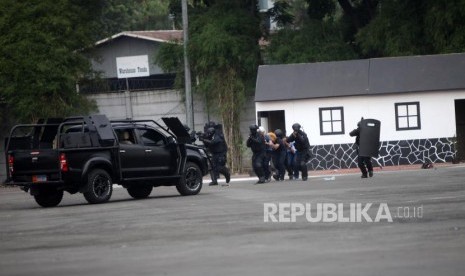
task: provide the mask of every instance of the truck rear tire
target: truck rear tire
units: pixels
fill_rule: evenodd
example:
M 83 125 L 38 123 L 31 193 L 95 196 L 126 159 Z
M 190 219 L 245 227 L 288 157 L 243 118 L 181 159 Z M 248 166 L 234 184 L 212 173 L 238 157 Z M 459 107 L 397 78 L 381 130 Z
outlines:
M 39 194 L 34 195 L 35 200 L 40 206 L 45 207 L 54 207 L 58 205 L 62 200 L 63 196 L 63 190 L 59 190 L 47 188 L 48 189 L 40 189 L 38 193 Z
M 202 187 L 203 178 L 202 173 L 198 165 L 192 162 L 187 162 L 184 175 L 179 181 L 176 187 L 178 191 L 181 195 L 195 195 L 199 193 Z
M 148 197 L 151 193 L 153 189 L 153 186 L 151 185 L 135 185 L 127 188 L 128 193 L 132 198 L 137 199 L 143 199 Z
M 112 180 L 108 172 L 102 169 L 94 169 L 88 174 L 86 191 L 83 193 L 85 198 L 89 202 L 87 203 L 95 204 L 107 202 L 111 198 L 112 192 Z

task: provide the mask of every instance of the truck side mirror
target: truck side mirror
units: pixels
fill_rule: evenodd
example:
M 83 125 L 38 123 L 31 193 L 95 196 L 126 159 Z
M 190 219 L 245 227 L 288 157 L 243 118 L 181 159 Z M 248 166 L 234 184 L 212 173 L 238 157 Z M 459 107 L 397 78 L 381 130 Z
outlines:
M 172 144 L 176 143 L 176 139 L 175 141 L 174 137 L 170 136 L 168 137 L 167 138 L 167 142 L 168 144 Z

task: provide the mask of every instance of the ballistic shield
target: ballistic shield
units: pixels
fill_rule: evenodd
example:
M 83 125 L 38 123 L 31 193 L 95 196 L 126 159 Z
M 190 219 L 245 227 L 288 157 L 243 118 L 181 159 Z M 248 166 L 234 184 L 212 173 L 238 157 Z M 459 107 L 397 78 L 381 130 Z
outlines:
M 380 121 L 373 119 L 365 119 L 360 122 L 360 137 L 359 152 L 359 156 L 373 157 L 377 157 L 379 153 L 380 137 Z

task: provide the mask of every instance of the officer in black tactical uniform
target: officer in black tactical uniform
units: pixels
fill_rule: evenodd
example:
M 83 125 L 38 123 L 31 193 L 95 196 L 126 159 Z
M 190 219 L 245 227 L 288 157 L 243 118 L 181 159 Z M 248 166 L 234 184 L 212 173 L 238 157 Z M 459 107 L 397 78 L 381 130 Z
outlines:
M 196 137 L 196 132 L 194 130 L 191 132 L 190 133 L 190 128 L 187 124 L 183 124 L 184 127 L 189 134 L 190 138 L 190 144 L 196 143 L 194 142 L 197 140 Z
M 301 171 L 302 176 L 302 180 L 305 181 L 308 179 L 308 170 L 306 164 L 310 158 L 309 149 L 310 151 L 310 146 L 308 138 L 305 132 L 301 131 L 301 126 L 298 122 L 292 125 L 293 132 L 287 139 L 288 144 L 295 141 L 294 145 L 297 151 L 296 153 L 295 160 L 296 167 Z
M 230 170 L 226 167 L 227 155 L 227 147 L 222 130 L 222 126 L 220 124 L 216 124 L 215 127 L 211 127 L 207 129 L 206 134 L 204 139 L 202 139 L 209 152 L 211 153 L 212 157 L 211 159 L 212 169 L 211 175 L 212 181 L 209 186 L 218 185 L 217 179 L 218 179 L 220 173 L 224 175 L 226 179 L 226 184 L 230 183 Z
M 258 126 L 254 124 L 249 126 L 250 134 L 246 144 L 247 144 L 247 147 L 250 147 L 253 153 L 252 160 L 252 165 L 255 173 L 259 179 L 256 184 L 260 184 L 265 183 L 265 176 L 263 168 L 263 165 L 265 157 L 265 140 L 264 136 L 257 132 Z
M 358 165 L 362 174 L 361 178 L 367 178 L 369 174 L 369 177 L 373 177 L 373 167 L 372 163 L 371 158 L 370 156 L 360 156 L 359 154 L 360 140 L 360 128 L 361 122 L 359 122 L 356 129 L 353 130 L 348 134 L 352 137 L 356 136 L 355 144 L 357 145 Z
M 263 162 L 263 166 L 262 166 L 265 178 L 265 182 L 269 182 L 271 181 L 271 177 L 272 171 L 271 164 L 273 153 L 273 149 L 272 147 L 273 143 L 272 139 L 269 134 L 266 133 L 264 128 L 263 126 L 259 126 L 258 131 L 258 133 L 264 137 L 265 141 L 265 156 Z
M 209 121 L 204 125 L 203 130 L 203 132 L 199 132 L 195 133 L 199 140 L 203 142 L 206 139 L 211 139 L 208 137 L 213 135 L 211 133 L 209 136 L 208 132 L 209 127 L 210 128 L 214 128 L 216 125 L 217 124 L 213 121 Z M 204 144 L 206 147 L 205 143 Z M 208 151 L 208 148 L 207 149 Z

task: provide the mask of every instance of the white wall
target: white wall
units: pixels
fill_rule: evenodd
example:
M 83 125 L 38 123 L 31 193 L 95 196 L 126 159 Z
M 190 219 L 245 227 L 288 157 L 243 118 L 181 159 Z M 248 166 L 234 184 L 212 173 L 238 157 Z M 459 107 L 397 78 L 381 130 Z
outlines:
M 177 90 L 157 90 L 153 91 L 143 91 L 127 93 L 104 93 L 88 95 L 88 97 L 95 100 L 99 109 L 99 113 L 106 114 L 109 119 L 123 119 L 127 118 L 140 119 L 150 119 L 157 120 L 164 116 L 179 117 L 182 122 L 186 121 L 185 105 L 183 99 L 183 93 Z M 207 113 L 204 102 L 200 97 L 194 94 L 194 118 L 196 131 L 203 131 L 204 124 L 209 121 L 221 122 L 218 117 Z M 247 138 L 249 131 L 249 125 L 255 123 L 255 111 L 253 98 L 249 98 L 246 102 L 244 110 L 241 115 L 241 124 L 240 128 L 243 137 Z M 132 111 L 132 116 L 129 112 Z
M 301 124 L 305 132 L 309 135 L 310 143 L 315 145 L 353 143 L 354 139 L 347 134 L 354 128 L 361 117 L 381 120 L 381 141 L 451 137 L 456 133 L 454 99 L 465 99 L 465 90 L 457 91 L 423 92 L 381 95 L 359 96 L 341 97 L 268 102 L 256 102 L 256 112 L 262 111 L 285 110 L 286 130 L 290 134 L 292 124 L 296 122 Z M 420 108 L 421 130 L 410 130 L 396 131 L 395 104 L 401 102 L 420 102 Z M 344 107 L 344 122 L 345 134 L 339 135 L 320 135 L 319 114 L 319 108 L 328 107 L 340 107 Z
M 164 116 L 177 117 L 184 123 L 186 119 L 185 105 L 183 101 L 181 92 L 177 90 L 156 90 L 154 91 L 145 91 L 126 93 L 105 93 L 89 95 L 88 97 L 95 100 L 99 109 L 99 113 L 104 114 L 111 119 L 123 119 L 127 118 L 138 119 L 150 119 L 161 122 L 160 118 Z M 194 96 L 194 118 L 196 131 L 203 131 L 203 126 L 208 120 L 208 115 L 204 110 L 204 102 L 200 99 Z M 218 121 L 214 116 L 211 120 Z

